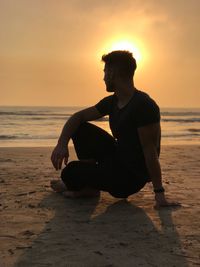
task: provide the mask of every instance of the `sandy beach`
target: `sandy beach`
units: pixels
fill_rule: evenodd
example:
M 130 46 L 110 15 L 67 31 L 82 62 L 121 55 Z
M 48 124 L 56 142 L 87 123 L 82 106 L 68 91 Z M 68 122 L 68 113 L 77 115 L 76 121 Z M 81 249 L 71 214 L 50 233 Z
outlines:
M 131 196 L 126 200 L 114 198 L 103 191 L 99 199 L 67 199 L 51 190 L 48 183 L 52 178 L 59 178 L 59 173 L 54 170 L 51 164 L 50 159 L 52 148 L 0 148 L 0 267 L 41 267 L 45 266 L 70 267 L 111 267 L 154 266 L 181 267 L 200 266 L 200 196 L 199 192 L 200 184 L 200 145 L 164 145 L 161 152 L 161 163 L 163 175 L 163 181 L 167 196 L 182 203 L 182 208 L 167 208 L 160 210 L 153 209 L 154 197 L 151 184 L 147 184 L 141 192 Z M 77 158 L 71 146 L 70 151 L 70 160 Z

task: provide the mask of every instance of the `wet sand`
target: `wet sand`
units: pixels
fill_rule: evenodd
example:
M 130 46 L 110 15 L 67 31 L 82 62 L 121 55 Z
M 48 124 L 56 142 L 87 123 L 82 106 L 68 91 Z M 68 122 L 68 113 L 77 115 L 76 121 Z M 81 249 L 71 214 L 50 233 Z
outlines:
M 70 267 L 103 267 L 164 266 L 169 267 L 200 266 L 200 196 L 199 192 L 200 186 L 200 146 L 174 145 L 172 146 L 163 146 L 161 153 L 161 163 L 163 174 L 163 180 L 167 196 L 182 203 L 182 208 L 167 208 L 159 210 L 153 209 L 154 197 L 151 184 L 147 184 L 141 192 L 131 196 L 126 200 L 114 198 L 104 191 L 98 199 L 67 199 L 62 196 L 51 191 L 49 184 L 50 178 L 59 178 L 59 172 L 55 171 L 51 165 L 50 156 L 52 148 L 0 148 L 0 267 L 41 267 L 45 266 Z M 70 160 L 77 158 L 72 147 L 70 153 Z

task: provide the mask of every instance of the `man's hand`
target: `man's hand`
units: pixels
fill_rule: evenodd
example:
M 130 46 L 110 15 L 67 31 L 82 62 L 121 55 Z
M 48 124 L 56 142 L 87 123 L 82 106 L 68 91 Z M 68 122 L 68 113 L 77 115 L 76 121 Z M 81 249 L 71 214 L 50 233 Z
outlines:
M 54 149 L 51 156 L 51 160 L 53 165 L 56 170 L 57 170 L 61 169 L 63 160 L 64 160 L 65 165 L 67 165 L 69 154 L 68 147 L 65 145 L 57 144 L 57 145 Z
M 178 202 L 168 201 L 165 196 L 164 192 L 160 193 L 155 193 L 155 199 L 156 203 L 154 207 L 154 208 L 158 209 L 164 207 L 169 207 L 180 206 L 182 205 Z

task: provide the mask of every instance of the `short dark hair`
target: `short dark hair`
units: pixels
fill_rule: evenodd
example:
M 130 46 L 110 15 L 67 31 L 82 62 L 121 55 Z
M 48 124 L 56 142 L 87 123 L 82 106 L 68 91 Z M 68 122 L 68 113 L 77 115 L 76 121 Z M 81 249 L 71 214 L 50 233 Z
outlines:
M 121 76 L 128 78 L 132 78 L 137 67 L 136 61 L 131 52 L 123 50 L 116 50 L 102 56 L 102 61 L 109 67 L 117 67 Z

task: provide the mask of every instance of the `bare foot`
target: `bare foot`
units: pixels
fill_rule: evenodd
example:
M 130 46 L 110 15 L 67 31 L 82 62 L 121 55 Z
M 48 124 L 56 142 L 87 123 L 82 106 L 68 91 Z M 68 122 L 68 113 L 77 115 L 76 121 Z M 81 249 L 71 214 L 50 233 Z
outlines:
M 83 189 L 80 191 L 72 191 L 66 190 L 68 191 L 63 192 L 63 195 L 68 198 L 78 198 L 85 197 L 83 198 L 99 197 L 100 195 L 100 191 L 98 190 L 92 189 L 86 188 L 88 189 Z
M 60 180 L 51 180 L 50 184 L 52 189 L 56 192 L 59 193 L 61 193 L 67 190 L 67 189 L 64 183 Z

